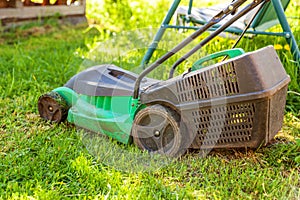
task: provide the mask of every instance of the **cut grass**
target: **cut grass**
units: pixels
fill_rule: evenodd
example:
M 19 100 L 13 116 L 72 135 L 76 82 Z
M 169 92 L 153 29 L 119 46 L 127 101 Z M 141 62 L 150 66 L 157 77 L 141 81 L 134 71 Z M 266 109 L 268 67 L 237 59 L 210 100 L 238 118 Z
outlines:
M 300 121 L 298 116 L 300 100 L 298 96 L 288 97 L 288 111 L 285 116 L 284 127 L 277 136 L 276 143 L 256 150 L 244 149 L 215 150 L 203 158 L 201 152 L 191 152 L 179 160 L 150 171 L 142 171 L 132 172 L 120 169 L 102 157 L 94 157 L 80 138 L 77 128 L 68 123 L 56 124 L 51 124 L 40 119 L 37 113 L 37 100 L 40 95 L 64 84 L 70 77 L 76 73 L 89 53 L 90 48 L 95 47 L 95 41 L 107 37 L 99 34 L 98 30 L 94 29 L 87 31 L 86 27 L 79 27 L 59 25 L 55 20 L 41 24 L 30 25 L 1 33 L 0 50 L 0 187 L 0 198 L 7 199 L 65 199 L 69 198 L 88 199 L 235 199 L 300 199 L 300 139 Z M 294 74 L 297 68 L 294 64 L 290 62 L 291 57 L 288 51 L 282 49 L 277 51 L 292 79 L 289 89 L 299 93 L 299 76 Z M 258 36 L 252 40 L 246 39 L 239 45 L 247 51 L 251 51 L 269 44 L 286 44 L 279 38 Z M 122 61 L 122 65 L 139 63 L 142 52 L 137 51 L 130 54 L 125 54 L 120 59 L 116 59 L 115 65 Z M 207 47 L 206 51 L 214 52 L 230 46 L 231 40 L 220 39 Z M 139 151 L 133 146 L 124 146 L 109 140 L 106 144 L 117 145 L 121 148 L 127 149 L 130 154 Z M 296 37 L 299 38 L 299 30 L 296 30 Z

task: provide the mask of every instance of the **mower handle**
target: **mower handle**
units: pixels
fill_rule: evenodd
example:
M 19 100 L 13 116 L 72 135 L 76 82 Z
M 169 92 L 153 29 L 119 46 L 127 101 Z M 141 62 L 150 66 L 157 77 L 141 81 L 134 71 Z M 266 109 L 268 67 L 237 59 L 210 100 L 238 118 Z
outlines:
M 209 21 L 204 25 L 185 39 L 171 50 L 164 55 L 153 63 L 140 74 L 137 79 L 135 83 L 133 97 L 134 99 L 138 99 L 140 87 L 140 84 L 143 78 L 149 73 L 159 66 L 165 61 L 182 49 L 196 38 L 207 30 L 212 26 L 218 23 L 224 18 L 230 14 L 235 13 L 238 8 L 248 0 L 235 0 L 216 15 Z M 270 0 L 255 0 L 248 5 L 241 11 L 237 14 L 230 20 L 220 27 L 212 34 L 206 38 L 190 51 L 176 62 L 171 69 L 169 78 L 173 76 L 174 71 L 177 66 L 181 63 L 207 43 L 217 35 L 223 31 L 239 18 L 247 13 L 261 3 Z

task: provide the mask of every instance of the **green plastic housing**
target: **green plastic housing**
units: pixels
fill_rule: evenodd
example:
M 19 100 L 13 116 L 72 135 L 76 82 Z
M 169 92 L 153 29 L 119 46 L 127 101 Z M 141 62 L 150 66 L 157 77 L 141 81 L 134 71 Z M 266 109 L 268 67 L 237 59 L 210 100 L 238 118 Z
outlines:
M 130 142 L 130 134 L 135 113 L 138 107 L 138 100 L 134 99 L 130 96 L 92 96 L 82 95 L 78 94 L 71 89 L 66 87 L 61 87 L 54 90 L 54 91 L 59 93 L 67 102 L 70 107 L 67 120 L 72 123 L 79 127 L 87 129 L 97 133 L 105 134 L 106 135 L 117 140 L 118 141 L 126 144 Z
M 230 58 L 233 58 L 241 55 L 245 53 L 243 49 L 239 48 L 234 48 L 236 49 L 231 49 L 225 50 L 211 54 L 207 56 L 203 57 L 197 61 L 193 64 L 191 70 L 194 71 L 203 68 L 202 64 L 208 61 L 213 60 L 220 57 L 226 56 Z

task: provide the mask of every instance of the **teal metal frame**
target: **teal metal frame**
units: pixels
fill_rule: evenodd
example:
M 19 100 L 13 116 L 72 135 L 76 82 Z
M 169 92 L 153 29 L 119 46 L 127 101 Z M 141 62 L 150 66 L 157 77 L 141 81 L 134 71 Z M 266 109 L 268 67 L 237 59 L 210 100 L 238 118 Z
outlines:
M 273 5 L 276 14 L 283 31 L 284 32 L 270 32 L 249 30 L 245 32 L 248 33 L 258 35 L 267 35 L 280 36 L 285 37 L 286 41 L 290 46 L 291 52 L 295 61 L 300 63 L 300 53 L 298 45 L 289 25 L 286 17 L 284 11 L 284 9 L 280 0 L 266 0 L 266 2 L 271 1 L 270 3 Z M 184 29 L 192 29 L 197 30 L 201 27 L 197 26 L 186 26 L 170 25 L 170 22 L 176 11 L 181 1 L 182 0 L 174 0 L 158 31 L 155 36 L 144 57 L 141 64 L 145 67 L 149 62 L 151 58 L 153 53 L 157 47 L 159 42 L 162 38 L 167 28 Z M 224 32 L 228 32 L 240 34 L 244 31 L 237 29 L 228 27 Z M 194 0 L 190 0 L 189 3 L 188 13 L 191 13 L 193 1 Z M 217 30 L 218 26 L 214 26 L 208 29 L 212 31 Z M 253 23 L 257 23 L 258 19 L 254 19 Z M 199 24 L 205 24 L 205 22 L 198 21 Z M 262 17 L 259 15 L 256 17 Z M 263 5 L 266 6 L 268 5 Z

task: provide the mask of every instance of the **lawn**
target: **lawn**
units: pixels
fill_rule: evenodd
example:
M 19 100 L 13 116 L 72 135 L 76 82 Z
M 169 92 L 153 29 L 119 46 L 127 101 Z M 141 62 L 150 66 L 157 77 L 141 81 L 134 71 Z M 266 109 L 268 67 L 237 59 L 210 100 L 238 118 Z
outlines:
M 144 155 L 135 147 L 122 145 L 101 136 L 96 140 L 100 145 L 100 152 L 95 152 L 90 146 L 92 138 L 84 137 L 86 133 L 69 123 L 53 124 L 40 119 L 37 109 L 37 101 L 40 95 L 62 85 L 71 77 L 82 69 L 98 63 L 108 62 L 130 69 L 138 71 L 140 62 L 152 35 L 156 31 L 148 27 L 158 27 L 171 1 L 125 1 L 102 0 L 104 1 L 88 1 L 87 14 L 90 25 L 70 25 L 62 23 L 55 17 L 6 30 L 1 28 L 0 37 L 0 176 L 0 199 L 66 199 L 70 198 L 83 199 L 254 199 L 300 199 L 300 88 L 299 65 L 294 63 L 283 38 L 262 36 L 251 38 L 244 38 L 238 46 L 250 51 L 269 45 L 274 45 L 287 73 L 291 76 L 283 128 L 278 134 L 274 144 L 256 149 L 239 149 L 217 150 L 209 152 L 190 152 L 178 160 L 160 160 L 150 164 L 141 156 L 141 161 L 136 162 L 136 155 Z M 288 18 L 296 38 L 300 40 L 300 20 L 292 17 L 299 17 L 300 5 L 292 1 L 288 11 Z M 233 41 L 230 39 L 218 38 L 205 48 L 205 53 L 210 53 L 231 47 Z M 181 38 L 176 31 L 166 37 L 173 38 L 175 42 L 162 42 L 160 49 L 153 57 L 157 57 Z M 119 48 L 118 53 L 108 51 L 115 46 Z M 140 40 L 131 36 L 144 34 Z M 157 73 L 152 76 L 160 75 L 164 78 L 165 74 Z

